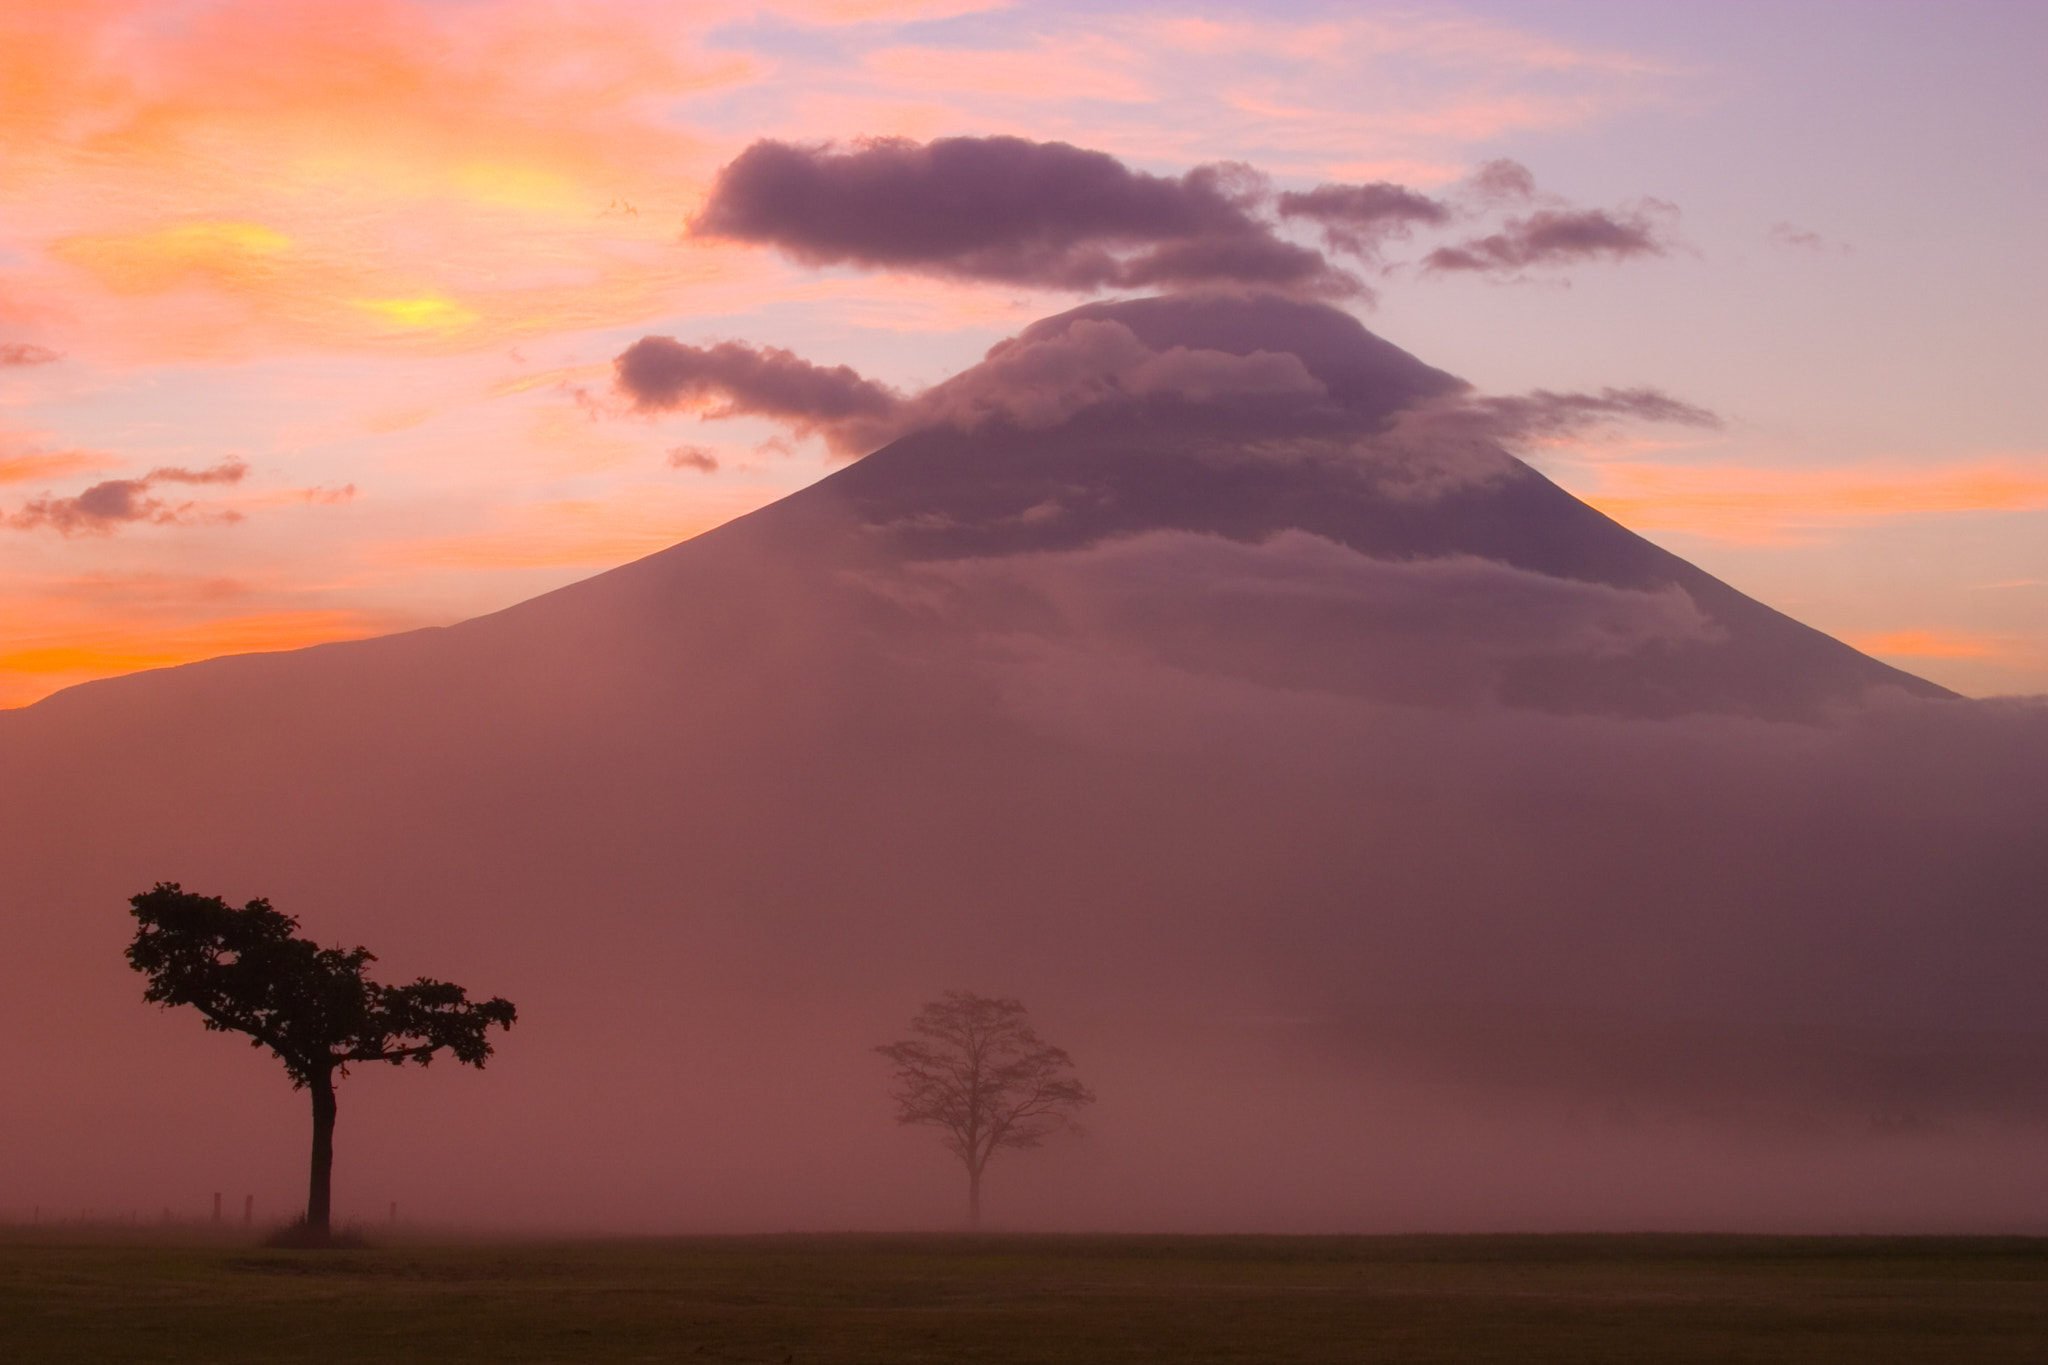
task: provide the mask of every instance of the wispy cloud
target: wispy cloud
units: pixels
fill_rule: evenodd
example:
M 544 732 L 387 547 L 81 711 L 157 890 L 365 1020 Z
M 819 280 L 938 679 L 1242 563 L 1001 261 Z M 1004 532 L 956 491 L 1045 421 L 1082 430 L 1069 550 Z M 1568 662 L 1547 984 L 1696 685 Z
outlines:
M 121 463 L 113 457 L 96 452 L 73 450 L 51 452 L 31 449 L 12 454 L 0 446 L 0 484 L 21 483 L 104 469 Z
M 1831 240 L 1815 231 L 1784 220 L 1772 225 L 1767 234 L 1768 240 L 1780 247 L 1807 254 L 1848 256 L 1855 254 L 1848 244 Z
M 165 525 L 194 521 L 237 521 L 242 515 L 233 509 L 200 510 L 190 501 L 174 503 L 154 494 L 161 485 L 210 485 L 239 483 L 248 472 L 246 463 L 230 460 L 202 471 L 174 466 L 158 467 L 141 478 L 102 481 L 71 497 L 47 497 L 31 500 L 1 523 L 19 529 L 51 528 L 66 536 L 77 534 L 108 534 L 127 525 L 141 523 Z
M 1679 245 L 1676 234 L 1677 206 L 1649 196 L 1613 209 L 1579 207 L 1539 190 L 1534 175 L 1520 162 L 1497 158 L 1478 167 L 1451 195 L 1473 217 L 1506 210 L 1508 214 L 1493 230 L 1478 232 L 1430 251 L 1421 261 L 1425 273 L 1471 273 L 1506 279 L 1518 278 L 1533 270 L 1562 267 L 1592 261 L 1614 262 L 1668 255 Z
M 1510 220 L 1498 231 L 1433 250 L 1424 259 L 1424 269 L 1439 272 L 1466 272 L 1511 276 L 1533 269 L 1597 260 L 1621 261 L 1639 257 L 1668 255 L 1674 245 L 1668 223 L 1675 215 L 1675 207 L 1660 200 L 1646 200 L 1624 209 L 1545 209 Z

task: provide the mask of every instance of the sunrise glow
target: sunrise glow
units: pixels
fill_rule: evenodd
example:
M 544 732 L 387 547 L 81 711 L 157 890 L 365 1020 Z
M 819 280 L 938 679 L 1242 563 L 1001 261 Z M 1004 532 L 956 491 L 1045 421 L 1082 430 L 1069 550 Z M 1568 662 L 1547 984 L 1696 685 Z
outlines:
M 609 358 L 648 331 L 783 346 L 913 389 L 942 379 L 1071 295 L 1037 285 L 826 270 L 687 231 L 719 169 L 752 140 L 1017 133 L 1098 148 L 1164 174 L 1219 160 L 1251 165 L 1283 192 L 1334 179 L 1390 179 L 1442 194 L 1488 159 L 1512 154 L 1575 201 L 1674 205 L 1664 259 L 1486 282 L 1418 268 L 1424 237 L 1388 238 L 1370 324 L 1487 389 L 1642 381 L 1720 412 L 1728 432 L 1671 457 L 1604 458 L 1556 475 L 1627 526 L 1745 548 L 1746 589 L 1799 598 L 1917 523 L 1963 520 L 2004 545 L 2004 578 L 2033 572 L 2048 490 L 2039 444 L 1993 404 L 1959 427 L 1931 409 L 1884 434 L 1847 415 L 1871 392 L 1869 375 L 1822 366 L 1807 395 L 1786 395 L 1781 372 L 1726 378 L 1787 287 L 1824 298 L 1889 265 L 1880 220 L 1816 191 L 1745 206 L 1741 222 L 1705 211 L 1717 181 L 1666 168 L 1592 169 L 1635 120 L 1712 136 L 1736 88 L 1675 29 L 1596 33 L 1509 8 L 1055 13 L 978 3 L 719 6 L 377 3 L 102 3 L 1 9 L 0 346 L 0 615 L 0 699 L 17 706 L 80 679 L 238 650 L 360 635 L 368 622 L 454 619 L 680 539 L 833 468 L 835 453 L 756 418 L 699 425 L 708 403 L 655 420 L 623 414 L 609 390 Z M 108 480 L 233 458 L 251 467 L 244 483 L 185 494 L 156 524 L 58 523 L 29 512 Z M 1733 281 L 1753 312 L 1678 348 L 1650 298 L 1723 296 Z M 1564 362 L 1545 317 L 1656 340 L 1637 367 L 1588 346 Z M 2038 594 L 2006 594 L 1999 659 L 2041 658 L 2048 631 Z M 91 585 L 144 580 L 164 586 L 141 615 Z M 2018 665 L 1967 680 L 1980 690 L 2048 685 Z M 1870 610 L 1842 601 L 1842 628 L 1862 628 Z M 1953 346 L 1927 364 L 1969 364 Z

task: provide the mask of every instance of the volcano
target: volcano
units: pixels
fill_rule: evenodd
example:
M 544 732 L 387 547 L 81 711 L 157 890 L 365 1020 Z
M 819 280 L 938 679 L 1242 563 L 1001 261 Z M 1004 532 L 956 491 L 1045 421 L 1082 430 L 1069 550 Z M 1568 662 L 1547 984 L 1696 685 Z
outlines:
M 2048 1219 L 2048 981 L 2048 717 L 2034 704 L 1966 702 L 1792 620 L 1626 530 L 1508 455 L 1471 419 L 1466 388 L 1324 306 L 1261 296 L 1184 296 L 1091 305 L 1039 323 L 910 405 L 904 435 L 800 493 L 648 558 L 460 626 L 92 682 L 0 718 L 0 907 L 14 941 L 0 1006 L 21 1094 L 0 1143 L 23 1187 L 153 1209 L 177 1180 L 296 1182 L 297 1105 L 266 1064 L 142 1008 L 120 960 L 126 897 L 161 879 L 298 913 L 316 937 L 377 947 L 398 979 L 424 971 L 515 998 L 523 1019 L 487 1075 L 346 1086 L 338 1182 L 453 1219 L 624 1227 L 905 1226 L 944 1220 L 948 1171 L 890 1124 L 867 1049 L 943 988 L 1023 996 L 1103 1097 L 1089 1140 L 992 1176 L 991 1216 L 1022 1227 L 1983 1226 Z

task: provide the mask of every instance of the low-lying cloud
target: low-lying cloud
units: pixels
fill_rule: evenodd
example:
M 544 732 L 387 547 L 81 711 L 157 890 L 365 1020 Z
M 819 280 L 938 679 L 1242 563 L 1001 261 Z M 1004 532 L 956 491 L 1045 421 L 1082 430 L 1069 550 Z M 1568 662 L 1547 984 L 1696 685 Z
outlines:
M 1633 589 L 1544 574 L 1467 554 L 1404 561 L 1379 558 L 1304 531 L 1290 529 L 1253 544 L 1191 531 L 1154 531 L 1073 550 L 914 564 L 875 588 L 1014 650 L 1020 639 L 1145 656 L 1178 669 L 1278 686 L 1429 705 L 1482 705 L 1498 701 L 1505 671 L 1517 661 L 1545 657 L 1611 658 L 1643 650 L 1717 641 L 1723 634 L 1682 588 Z
M 90 486 L 74 497 L 33 499 L 5 521 L 16 529 L 54 528 L 61 534 L 108 534 L 124 526 L 137 523 L 172 524 L 195 519 L 193 502 L 174 503 L 153 494 L 162 484 L 205 485 L 238 483 L 248 473 L 248 466 L 240 460 L 230 460 L 210 468 L 197 470 L 176 466 L 158 467 L 139 479 L 109 480 Z M 230 508 L 207 514 L 205 520 L 238 521 L 241 515 Z
M 0 367 L 32 366 L 53 363 L 61 359 L 60 353 L 45 347 L 29 343 L 0 343 Z

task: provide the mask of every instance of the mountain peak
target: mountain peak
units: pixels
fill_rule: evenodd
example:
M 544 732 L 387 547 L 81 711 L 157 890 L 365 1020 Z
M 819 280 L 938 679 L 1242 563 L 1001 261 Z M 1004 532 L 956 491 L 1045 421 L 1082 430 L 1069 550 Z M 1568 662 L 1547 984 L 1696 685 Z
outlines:
M 1077 323 L 1113 323 L 1129 329 L 1138 341 L 1157 353 L 1179 348 L 1244 357 L 1260 352 L 1294 355 L 1334 400 L 1364 419 L 1385 419 L 1424 400 L 1463 391 L 1466 383 L 1432 367 L 1369 331 L 1352 315 L 1328 304 L 1267 293 L 1236 291 L 1211 291 L 1091 303 L 1032 323 L 1008 346 L 1041 344 L 1069 333 Z

